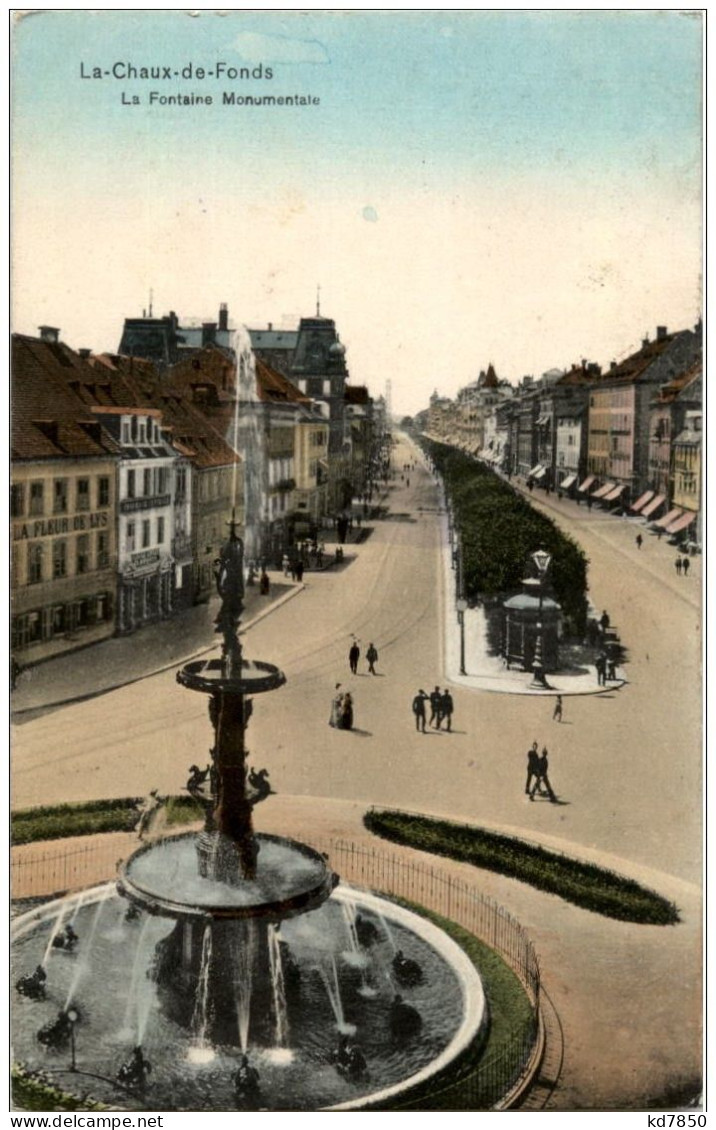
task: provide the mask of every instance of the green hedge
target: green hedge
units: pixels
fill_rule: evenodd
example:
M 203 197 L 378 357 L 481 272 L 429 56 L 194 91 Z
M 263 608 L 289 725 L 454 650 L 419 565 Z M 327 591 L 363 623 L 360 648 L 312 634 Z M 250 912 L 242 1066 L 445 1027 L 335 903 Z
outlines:
M 678 910 L 673 903 L 633 881 L 608 870 L 545 849 L 518 839 L 492 833 L 476 827 L 389 810 L 380 812 L 370 811 L 364 816 L 365 826 L 372 832 L 388 840 L 497 872 L 558 896 L 585 909 L 616 919 L 640 924 L 669 925 L 679 922 Z
M 486 596 L 506 595 L 520 589 L 523 578 L 531 574 L 530 554 L 542 547 L 553 556 L 548 577 L 557 600 L 580 633 L 584 630 L 586 619 L 587 559 L 577 543 L 562 532 L 552 520 L 532 507 L 528 500 L 490 469 L 451 447 L 422 438 L 422 443 L 441 477 L 455 516 L 455 522 L 462 540 L 464 593 L 468 599 L 480 599 Z
M 75 1096 L 61 1089 L 40 1073 L 29 1072 L 19 1065 L 13 1065 L 11 1072 L 11 1092 L 14 1109 L 25 1111 L 108 1111 L 109 1107 L 83 1096 Z
M 128 797 L 32 808 L 11 813 L 11 844 L 18 845 L 38 841 L 111 832 L 126 832 L 134 830 L 139 817 L 139 809 L 144 798 Z M 203 811 L 200 805 L 190 796 L 169 797 L 166 808 L 167 825 L 191 823 L 202 818 Z

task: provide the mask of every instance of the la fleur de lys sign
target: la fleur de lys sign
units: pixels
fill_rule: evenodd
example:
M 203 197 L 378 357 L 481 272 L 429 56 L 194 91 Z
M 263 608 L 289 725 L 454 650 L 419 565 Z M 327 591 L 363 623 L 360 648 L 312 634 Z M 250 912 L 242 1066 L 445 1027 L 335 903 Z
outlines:
M 13 540 L 19 540 L 44 537 L 101 528 L 108 526 L 108 512 L 98 512 L 87 514 L 79 514 L 69 517 L 44 518 L 25 523 L 18 523 L 13 526 Z

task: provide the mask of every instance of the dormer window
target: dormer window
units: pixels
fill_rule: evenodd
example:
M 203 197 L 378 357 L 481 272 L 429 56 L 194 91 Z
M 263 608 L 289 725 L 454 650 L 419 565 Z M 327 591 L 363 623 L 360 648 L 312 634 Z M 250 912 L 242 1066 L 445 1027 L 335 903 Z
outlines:
M 121 425 L 121 441 L 123 445 L 129 445 L 131 437 L 130 432 L 130 424 L 129 420 L 123 419 Z
M 139 423 L 139 443 L 142 444 L 146 443 L 146 421 L 143 417 Z

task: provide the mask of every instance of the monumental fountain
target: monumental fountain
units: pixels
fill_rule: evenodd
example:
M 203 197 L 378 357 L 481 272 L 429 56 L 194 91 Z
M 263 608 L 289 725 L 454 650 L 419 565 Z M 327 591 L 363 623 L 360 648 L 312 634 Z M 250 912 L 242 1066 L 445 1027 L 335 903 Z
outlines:
M 479 1039 L 488 1020 L 480 976 L 462 950 L 427 920 L 375 894 L 340 884 L 325 855 L 303 843 L 254 831 L 254 808 L 272 792 L 267 771 L 250 766 L 246 738 L 255 696 L 281 688 L 286 678 L 276 666 L 244 657 L 240 627 L 244 593 L 243 545 L 233 520 L 215 572 L 221 602 L 215 629 L 221 636 L 221 657 L 188 662 L 176 676 L 182 686 L 206 696 L 214 738 L 207 769 L 192 766 L 186 788 L 204 814 L 201 831 L 149 840 L 121 865 L 117 882 L 49 903 L 22 916 L 15 925 L 13 951 L 18 975 L 13 1011 L 14 1056 L 26 1069 L 52 1081 L 58 1088 L 122 1110 L 344 1110 L 388 1105 L 441 1073 Z

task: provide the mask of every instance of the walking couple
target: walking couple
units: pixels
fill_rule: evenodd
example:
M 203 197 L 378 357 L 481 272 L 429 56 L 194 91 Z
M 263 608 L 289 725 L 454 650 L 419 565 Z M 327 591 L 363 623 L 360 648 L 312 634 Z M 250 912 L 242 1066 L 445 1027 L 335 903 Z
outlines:
M 525 792 L 532 802 L 536 793 L 541 796 L 548 796 L 551 803 L 557 803 L 557 799 L 548 777 L 548 751 L 544 746 L 541 755 L 538 751 L 538 742 L 535 740 L 527 755 L 527 778 L 525 788 Z

